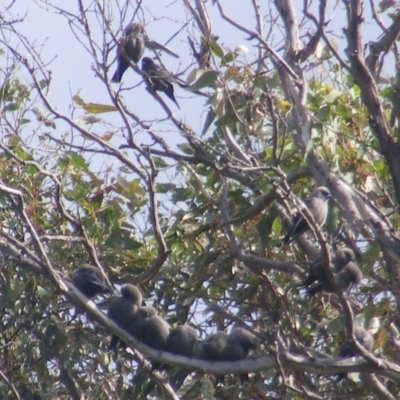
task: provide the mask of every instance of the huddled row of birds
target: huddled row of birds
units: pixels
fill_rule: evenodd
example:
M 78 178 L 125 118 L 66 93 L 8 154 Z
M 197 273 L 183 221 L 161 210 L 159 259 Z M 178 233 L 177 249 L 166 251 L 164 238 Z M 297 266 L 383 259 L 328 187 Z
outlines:
M 133 337 L 154 349 L 192 358 L 211 361 L 235 361 L 243 359 L 249 356 L 251 352 L 257 349 L 259 340 L 254 334 L 242 327 L 236 327 L 228 334 L 223 331 L 218 332 L 201 341 L 198 337 L 197 332 L 194 328 L 186 324 L 172 328 L 163 318 L 159 316 L 156 309 L 145 304 L 140 289 L 132 284 L 123 284 L 120 290 L 120 294 L 113 297 L 108 307 L 107 316 Z M 102 271 L 94 266 L 87 264 L 82 264 L 75 272 L 72 282 L 85 296 L 91 299 L 98 295 L 114 293 L 114 291 L 108 283 Z M 116 335 L 112 335 L 110 343 L 109 350 L 115 350 L 119 345 L 123 345 Z M 167 367 L 158 363 L 152 363 L 152 369 L 166 369 Z M 248 380 L 247 374 L 243 374 L 240 379 Z M 218 382 L 224 382 L 223 377 L 218 377 Z
M 352 249 L 345 247 L 336 251 L 331 254 L 331 266 L 337 288 L 340 292 L 349 293 L 352 288 L 360 283 L 363 277 L 362 273 L 355 261 L 355 256 Z M 309 264 L 308 275 L 299 286 L 305 286 L 310 297 L 321 291 L 331 293 L 336 292 L 326 274 L 322 256 L 319 256 Z M 319 228 L 323 227 L 326 221 L 328 213 L 328 201 L 332 197 L 328 188 L 321 186 L 314 190 L 303 202 L 308 211 L 312 216 L 315 223 Z M 282 241 L 282 245 L 285 246 L 296 240 L 311 228 L 308 223 L 301 213 L 297 213 L 292 220 L 292 226 Z M 367 351 L 371 352 L 374 347 L 374 340 L 370 331 L 360 326 L 354 326 L 354 334 L 356 339 Z M 339 351 L 339 356 L 349 358 L 358 355 L 347 341 L 341 347 Z M 338 374 L 338 380 L 343 379 L 346 374 Z
M 117 51 L 117 68 L 111 80 L 112 82 L 117 83 L 121 82 L 124 73 L 132 64 L 136 64 L 140 61 L 145 49 L 145 32 L 144 27 L 141 23 L 135 22 L 131 22 L 124 30 L 124 34 L 118 42 Z M 177 83 L 173 76 L 162 66 L 157 64 L 154 60 L 145 56 L 142 60 L 142 70 L 146 75 L 150 87 L 155 91 L 163 92 L 179 107 L 174 95 L 174 90 L 173 83 Z
M 181 325 L 173 328 L 159 315 L 154 307 L 147 306 L 138 287 L 131 284 L 124 284 L 120 290 L 120 294 L 113 297 L 109 305 L 107 314 L 116 324 L 138 340 L 155 349 L 179 355 L 211 361 L 236 361 L 246 358 L 257 350 L 260 342 L 256 335 L 241 327 L 236 327 L 228 334 L 222 331 L 212 334 L 204 340 L 199 340 L 196 330 L 188 325 Z M 352 287 L 359 284 L 362 279 L 362 273 L 355 261 L 355 256 L 352 249 L 345 247 L 331 253 L 331 268 L 338 290 L 345 293 L 349 293 Z M 91 299 L 98 295 L 114 293 L 113 289 L 102 271 L 96 267 L 84 263 L 76 270 L 72 280 L 73 284 L 87 297 Z M 299 286 L 305 287 L 310 297 L 319 292 L 335 293 L 335 289 L 327 277 L 322 256 L 309 263 L 308 274 Z M 322 228 L 326 220 L 328 209 L 328 201 L 331 196 L 329 190 L 324 187 L 319 187 L 303 202 L 317 225 Z M 309 229 L 309 225 L 299 212 L 294 217 L 292 226 L 283 241 L 284 246 L 297 239 Z M 360 326 L 355 326 L 355 338 L 367 351 L 372 352 L 374 345 L 374 339 L 369 331 Z M 349 344 L 345 343 L 340 350 L 339 355 L 343 357 L 352 357 L 357 355 Z M 113 335 L 111 339 L 110 349 L 115 349 L 122 344 L 117 336 Z M 153 369 L 164 369 L 168 367 L 153 362 Z M 247 374 L 243 374 L 241 380 L 248 379 Z M 340 374 L 337 379 L 342 379 L 346 374 Z M 223 382 L 223 377 L 218 377 L 218 382 Z
M 121 287 L 121 295 L 114 298 L 109 306 L 108 315 L 114 322 L 133 336 L 153 348 L 185 356 L 214 361 L 233 361 L 245 358 L 258 347 L 258 338 L 246 329 L 236 328 L 229 334 L 218 332 L 210 336 L 205 341 L 199 341 L 195 330 L 186 324 L 172 329 L 157 313 L 155 309 L 144 304 L 140 290 L 135 285 L 127 284 Z M 145 50 L 145 31 L 142 23 L 132 22 L 124 29 L 124 34 L 117 43 L 117 68 L 112 78 L 112 82 L 120 83 L 124 73 L 131 65 L 139 62 Z M 336 284 L 338 290 L 349 293 L 352 287 L 360 283 L 363 276 L 354 259 L 354 252 L 349 248 L 341 248 L 331 255 L 331 264 Z M 74 285 L 89 298 L 114 291 L 106 283 L 105 278 L 100 270 L 92 266 L 85 264 L 76 270 L 73 280 Z M 155 91 L 163 92 L 179 107 L 174 95 L 173 84 L 177 82 L 168 71 L 149 57 L 143 57 L 142 62 L 142 70 L 146 75 L 150 87 Z M 307 276 L 300 286 L 304 286 L 310 296 L 322 291 L 330 293 L 335 291 L 326 275 L 322 256 L 311 262 Z M 325 224 L 328 212 L 328 202 L 331 197 L 329 189 L 325 187 L 318 187 L 303 203 L 313 217 L 315 224 L 321 228 Z M 309 230 L 309 224 L 301 213 L 297 213 L 292 220 L 292 227 L 282 241 L 282 246 L 287 246 Z M 368 351 L 373 351 L 374 341 L 372 335 L 362 327 L 356 326 L 355 335 L 358 342 Z M 339 350 L 342 357 L 351 357 L 357 354 L 346 344 Z M 120 340 L 113 335 L 110 348 L 115 348 Z M 159 369 L 160 365 L 152 365 Z

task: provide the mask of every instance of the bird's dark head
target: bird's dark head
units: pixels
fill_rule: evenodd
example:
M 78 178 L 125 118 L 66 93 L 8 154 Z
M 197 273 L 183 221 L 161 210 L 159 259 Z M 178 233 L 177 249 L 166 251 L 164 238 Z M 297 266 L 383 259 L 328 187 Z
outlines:
M 355 257 L 353 250 L 349 248 L 345 248 L 341 250 L 342 253 L 344 258 L 347 262 L 354 261 Z
M 312 196 L 320 198 L 326 200 L 330 199 L 332 197 L 328 188 L 321 186 L 322 187 L 318 187 L 312 194 Z
M 144 57 L 142 60 L 142 69 L 145 70 L 145 71 L 153 68 L 155 64 L 153 60 L 152 59 L 148 57 Z
M 137 22 L 132 22 L 126 27 L 124 31 L 126 36 L 133 34 L 139 35 L 144 33 L 144 27 L 141 23 Z
M 253 334 L 245 329 L 240 327 L 237 327 L 232 330 L 230 336 L 241 345 L 241 347 L 247 351 L 254 350 L 259 346 L 259 341 L 257 337 Z
M 142 295 L 139 289 L 134 285 L 130 284 L 126 284 L 121 287 L 121 294 L 122 296 L 138 306 L 140 306 L 142 302 Z
M 142 306 L 144 307 L 139 307 L 136 313 L 136 315 L 140 318 L 149 318 L 155 315 L 157 315 L 157 312 L 155 308 L 151 306 Z
M 81 264 L 76 270 L 74 274 L 74 278 L 79 277 L 83 277 L 81 278 L 92 276 L 96 276 L 100 278 L 103 278 L 103 274 L 101 270 L 94 266 L 90 264 L 84 263 L 86 264 Z

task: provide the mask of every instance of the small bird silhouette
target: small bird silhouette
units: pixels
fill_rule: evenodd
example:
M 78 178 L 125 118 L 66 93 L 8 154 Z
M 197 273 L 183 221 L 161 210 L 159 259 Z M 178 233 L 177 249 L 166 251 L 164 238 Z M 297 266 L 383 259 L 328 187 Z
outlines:
M 360 343 L 367 351 L 372 352 L 374 347 L 374 339 L 371 333 L 367 330 L 357 325 L 354 329 L 354 335 L 358 343 Z M 347 341 L 341 347 L 339 353 L 339 357 L 349 358 L 357 356 L 357 353 L 353 349 Z M 346 373 L 342 373 L 337 375 L 337 383 L 346 377 Z
M 142 303 L 142 295 L 139 289 L 134 285 L 130 284 L 126 284 L 121 287 L 121 296 L 114 297 L 111 302 L 108 309 L 107 316 L 112 320 L 120 327 L 128 331 L 128 327 L 133 319 L 137 311 L 140 307 Z M 117 346 L 119 342 L 119 338 L 115 335 L 112 335 L 109 350 L 114 350 Z
M 177 106 L 179 110 L 180 108 L 175 98 L 174 93 L 173 83 L 176 83 L 175 79 L 172 76 L 164 67 L 157 64 L 150 58 L 144 57 L 142 60 L 142 70 L 146 73 L 148 81 L 151 87 L 155 91 L 159 91 L 164 92 Z
M 247 358 L 251 351 L 254 350 L 259 346 L 259 341 L 255 335 L 243 328 L 238 327 L 233 329 L 230 334 L 220 331 L 210 336 L 204 341 L 199 343 L 195 354 L 198 358 L 213 361 L 236 361 Z M 241 374 L 240 378 L 242 382 L 248 380 L 248 374 Z M 224 376 L 217 376 L 217 382 L 224 384 Z
M 145 46 L 144 31 L 144 26 L 140 23 L 136 22 L 132 22 L 124 29 L 124 34 L 119 40 L 117 49 L 117 68 L 111 80 L 113 82 L 120 82 L 124 73 L 129 67 L 131 62 L 138 63 L 144 51 Z
M 362 273 L 358 266 L 354 262 L 350 261 L 335 277 L 336 282 L 338 289 L 342 292 L 349 292 L 353 285 L 358 285 L 361 281 L 363 277 Z M 309 287 L 307 291 L 310 297 L 311 297 L 317 293 L 323 291 L 330 292 L 334 292 L 333 288 L 329 282 L 326 276 L 318 284 L 313 286 Z
M 325 187 L 321 186 L 314 190 L 308 198 L 303 202 L 313 217 L 316 224 L 321 228 L 325 223 L 328 211 L 328 201 L 331 197 L 329 189 Z M 287 234 L 282 241 L 282 245 L 285 246 L 296 240 L 310 228 L 306 220 L 298 212 L 293 219 L 293 224 L 291 228 Z
M 106 277 L 102 271 L 98 268 L 89 264 L 81 264 L 76 270 L 72 278 L 73 283 L 87 298 L 91 299 L 100 294 L 108 294 L 113 292 L 113 289 L 109 286 L 107 282 Z
M 308 274 L 306 278 L 299 286 L 303 286 L 308 287 L 313 283 L 317 281 L 321 283 L 327 282 L 327 279 L 324 267 L 323 262 L 322 256 L 319 256 L 309 264 L 309 269 Z M 354 252 L 349 248 L 343 248 L 333 253 L 331 257 L 331 263 L 333 270 L 333 272 L 337 273 L 344 269 L 349 262 L 354 260 Z

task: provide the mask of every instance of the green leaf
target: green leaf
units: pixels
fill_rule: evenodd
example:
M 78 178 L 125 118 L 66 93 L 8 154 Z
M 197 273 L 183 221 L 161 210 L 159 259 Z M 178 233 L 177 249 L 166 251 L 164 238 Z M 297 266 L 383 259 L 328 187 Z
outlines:
M 236 123 L 236 116 L 233 114 L 226 114 L 215 122 L 216 125 L 219 126 L 226 125 L 230 125 Z
M 102 104 L 88 103 L 84 105 L 83 106 L 84 110 L 90 113 L 95 114 L 111 112 L 117 111 L 117 109 L 115 106 Z
M 189 144 L 185 143 L 182 143 L 177 145 L 177 147 L 184 153 L 189 155 L 193 155 L 194 153 L 193 149 Z
M 329 103 L 333 103 L 342 93 L 339 91 L 335 89 L 333 89 L 325 98 L 326 102 Z
M 213 54 L 222 59 L 224 57 L 224 53 L 221 47 L 214 41 L 210 41 L 210 43 L 209 45 L 211 50 Z
M 267 84 L 267 77 L 266 79 L 265 75 L 259 75 L 261 76 L 257 76 L 253 81 L 253 84 L 254 86 L 259 88 L 264 89 Z
M 225 63 L 229 63 L 233 61 L 238 57 L 238 53 L 236 52 L 229 52 L 224 56 L 223 61 Z
M 281 218 L 275 218 L 272 224 L 272 235 L 273 233 L 272 239 L 274 240 L 278 240 L 280 236 L 282 229 L 282 223 Z
M 86 105 L 85 104 L 85 103 L 81 97 L 77 95 L 75 95 L 73 96 L 73 100 L 77 105 L 82 106 Z
M 75 120 L 74 122 L 77 124 L 82 125 L 92 125 L 94 124 L 102 121 L 101 119 L 92 115 L 83 115 Z M 87 136 L 86 134 L 84 137 L 88 140 L 95 140 Z
M 176 187 L 174 184 L 168 183 L 158 183 L 156 187 L 157 193 L 164 193 L 164 194 L 172 191 L 176 189 Z
M 205 70 L 205 71 L 201 73 L 197 80 L 191 85 L 186 90 L 195 91 L 205 87 L 209 87 L 213 86 L 217 79 L 218 75 L 216 71 L 214 70 Z
M 206 120 L 203 127 L 201 134 L 204 135 L 207 131 L 210 126 L 214 120 L 216 116 L 216 113 L 212 107 L 210 107 L 206 117 Z
M 73 101 L 78 105 L 82 107 L 83 107 L 83 109 L 89 113 L 94 114 L 104 113 L 109 112 L 113 112 L 117 110 L 116 106 L 110 105 L 91 103 L 86 103 L 80 96 L 76 95 L 73 96 Z
M 48 295 L 48 291 L 41 286 L 38 285 L 36 289 L 36 294 L 40 297 L 46 296 Z
M 157 168 L 165 168 L 169 166 L 169 164 L 162 158 L 153 156 L 152 159 L 154 163 Z
M 88 168 L 88 164 L 83 156 L 75 152 L 69 151 L 65 152 L 66 156 L 70 161 L 72 166 L 75 168 L 81 170 L 79 169 L 87 170 Z
M 39 82 L 39 86 L 42 90 L 43 89 L 48 86 L 48 81 L 44 79 L 43 79 Z
M 321 121 L 326 121 L 328 118 L 330 114 L 330 106 L 328 105 L 326 105 L 321 107 L 316 115 L 316 119 L 320 120 Z

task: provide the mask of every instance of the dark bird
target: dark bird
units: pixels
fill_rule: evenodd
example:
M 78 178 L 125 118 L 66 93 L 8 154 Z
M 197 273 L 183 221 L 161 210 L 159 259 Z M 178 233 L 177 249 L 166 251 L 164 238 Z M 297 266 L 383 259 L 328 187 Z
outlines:
M 338 273 L 336 280 L 339 290 L 345 292 L 349 292 L 353 285 L 358 285 L 361 281 L 363 277 L 362 273 L 358 266 L 353 262 L 349 262 L 343 270 Z
M 170 333 L 170 327 L 168 323 L 157 314 L 156 310 L 152 307 L 147 306 L 145 307 L 139 307 L 126 329 L 128 333 L 129 333 L 140 341 L 152 348 L 158 350 L 164 350 L 168 342 Z M 161 364 L 154 362 L 152 364 L 153 369 L 161 369 Z
M 232 351 L 232 361 L 240 359 L 247 358 L 251 351 L 256 350 L 259 345 L 259 341 L 256 336 L 247 330 L 240 327 L 238 327 L 233 329 L 230 335 L 229 340 L 229 351 Z M 248 374 L 241 374 L 240 378 L 242 382 L 249 381 Z
M 338 289 L 342 292 L 349 292 L 353 285 L 358 285 L 361 281 L 363 276 L 361 271 L 358 267 L 354 262 L 350 261 L 335 277 L 336 282 Z M 327 276 L 316 285 L 309 287 L 307 291 L 310 297 L 311 297 L 317 293 L 323 291 L 330 292 L 334 292 L 333 288 L 326 277 Z
M 198 341 L 197 333 L 195 329 L 188 325 L 182 325 L 171 329 L 169 339 L 164 351 L 171 353 L 188 357 L 194 357 Z M 187 368 L 180 368 L 180 366 L 178 371 L 172 375 L 169 373 L 171 379 L 170 380 L 174 388 L 179 388 L 183 383 L 188 374 L 189 374 L 193 371 Z M 163 367 L 165 370 L 166 368 L 164 365 Z
M 308 275 L 304 281 L 299 285 L 307 287 L 313 283 L 317 281 L 323 283 L 327 281 L 326 275 L 321 255 L 311 262 L 309 268 Z M 350 261 L 354 261 L 354 252 L 349 248 L 344 248 L 335 252 L 331 257 L 331 265 L 334 272 L 337 273 L 341 271 Z
M 230 334 L 220 331 L 210 336 L 198 346 L 195 356 L 201 359 L 212 361 L 236 361 L 247 358 L 250 352 L 258 347 L 259 342 L 256 336 L 243 328 L 234 328 Z M 241 374 L 240 377 L 242 382 L 249 379 L 247 374 Z M 217 382 L 224 383 L 224 376 L 217 376 Z
M 164 92 L 177 106 L 179 110 L 180 108 L 175 98 L 174 93 L 173 83 L 176 83 L 175 79 L 172 76 L 163 66 L 156 64 L 151 58 L 145 57 L 142 60 L 142 70 L 146 73 L 149 84 L 154 91 L 159 91 Z
M 329 190 L 325 187 L 319 187 L 311 193 L 311 195 L 303 202 L 313 217 L 316 224 L 321 228 L 325 223 L 328 211 L 328 201 L 331 197 Z M 296 240 L 304 233 L 310 228 L 306 220 L 298 212 L 293 219 L 293 224 L 291 228 L 287 234 L 282 241 L 282 245 L 285 246 Z
M 144 33 L 144 27 L 141 23 L 135 22 L 131 22 L 125 29 L 123 35 L 118 42 L 117 51 L 118 51 L 117 58 L 118 65 L 116 70 L 112 78 L 111 82 L 120 82 L 124 73 L 129 67 L 131 62 L 138 63 L 144 51 L 145 46 Z
M 374 347 L 374 341 L 373 337 L 369 331 L 361 327 L 357 326 L 354 330 L 354 334 L 357 341 L 363 347 L 369 352 L 372 352 Z M 357 354 L 348 342 L 345 342 L 341 347 L 339 353 L 339 357 L 349 358 L 357 356 Z M 342 373 L 337 375 L 337 381 L 340 381 L 345 378 L 346 374 Z
M 89 264 L 83 264 L 78 267 L 73 276 L 72 281 L 76 288 L 84 294 L 87 298 L 91 299 L 100 294 L 108 294 L 113 292 L 112 288 L 108 285 L 106 277 L 102 271 L 98 268 Z
M 227 356 L 228 340 L 229 337 L 228 334 L 222 331 L 216 333 L 211 335 L 205 340 L 203 342 L 199 342 L 196 350 L 195 357 L 201 359 L 209 361 L 228 361 L 226 358 L 230 356 Z M 217 383 L 221 383 L 224 384 L 224 376 L 217 376 Z
M 142 303 L 142 295 L 139 289 L 134 285 L 130 284 L 126 284 L 121 287 L 121 296 L 114 297 L 111 302 L 108 309 L 107 316 L 123 329 L 129 332 L 128 328 L 134 318 L 135 315 Z M 112 335 L 111 342 L 108 350 L 114 350 L 120 341 L 116 335 Z
M 175 354 L 190 357 L 194 355 L 195 350 L 198 339 L 196 330 L 188 325 L 182 325 L 171 329 L 169 339 L 167 344 L 165 348 L 165 351 Z

